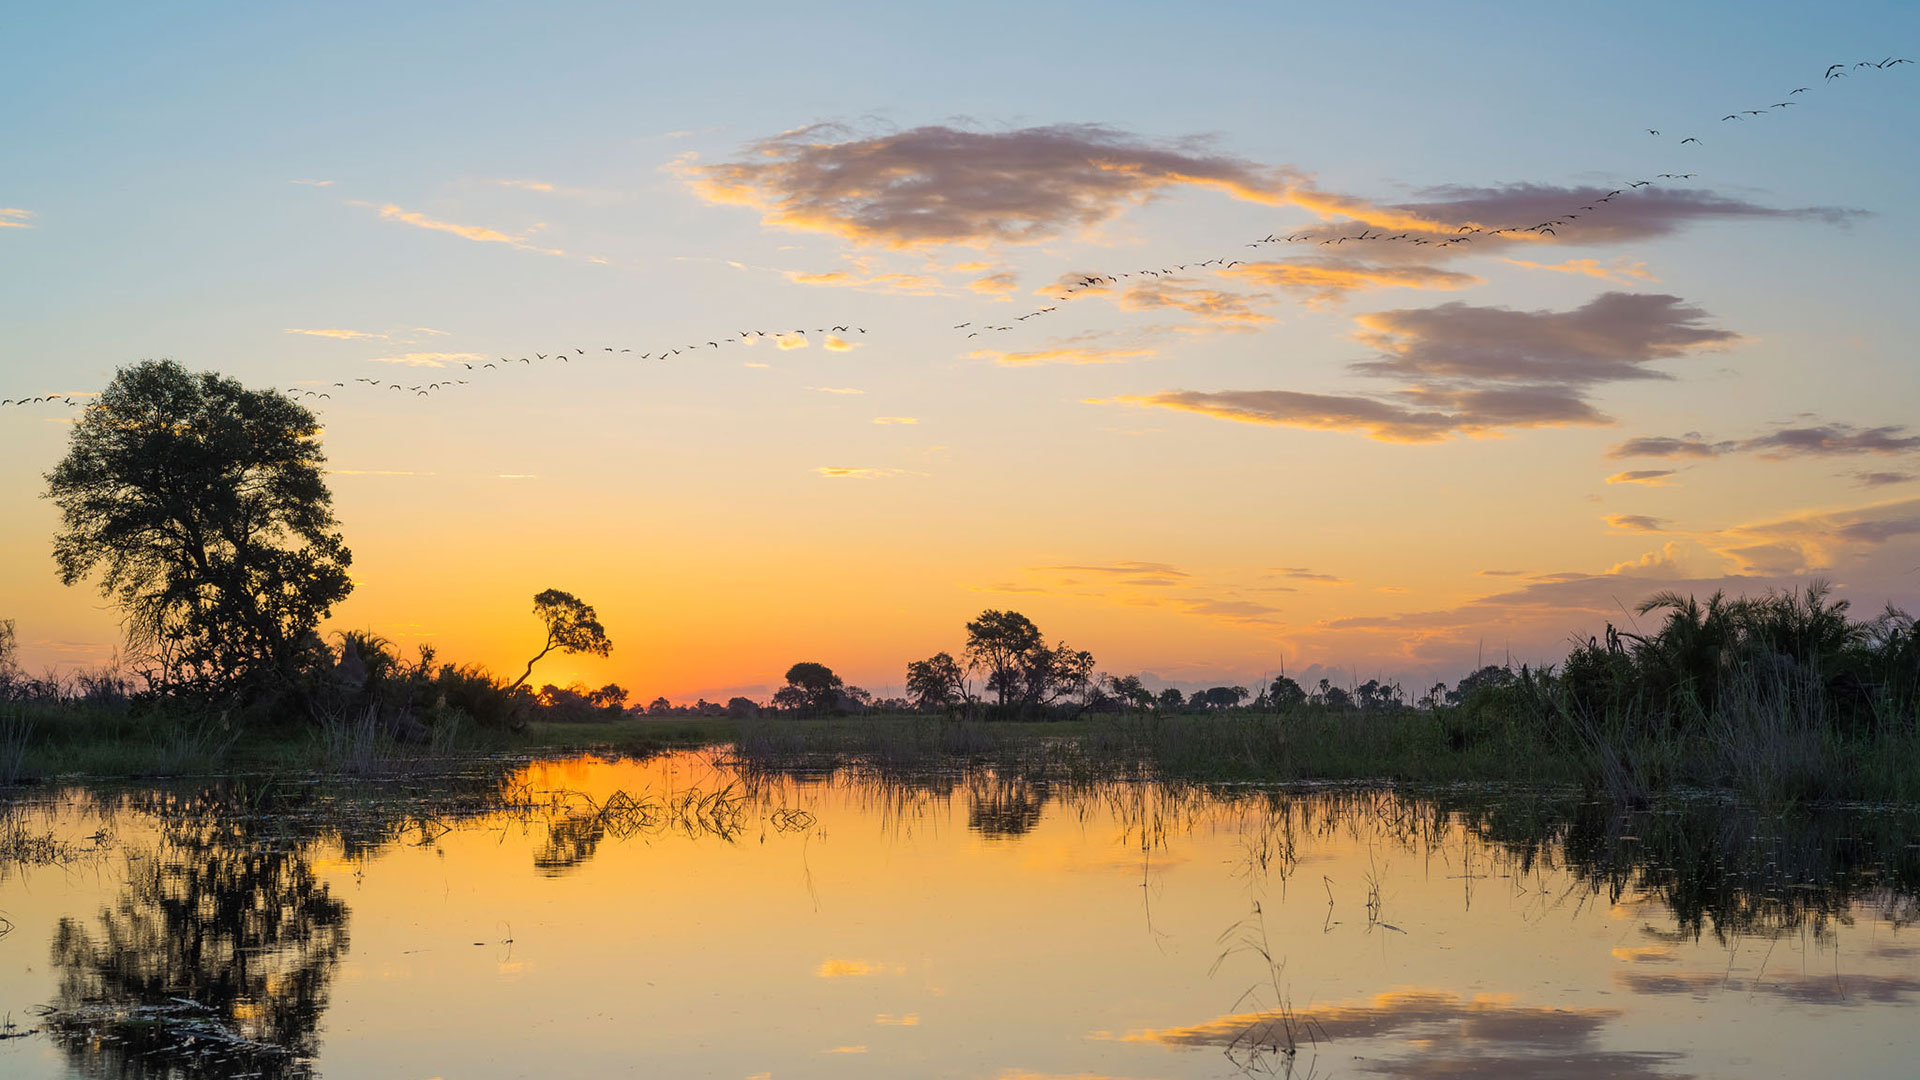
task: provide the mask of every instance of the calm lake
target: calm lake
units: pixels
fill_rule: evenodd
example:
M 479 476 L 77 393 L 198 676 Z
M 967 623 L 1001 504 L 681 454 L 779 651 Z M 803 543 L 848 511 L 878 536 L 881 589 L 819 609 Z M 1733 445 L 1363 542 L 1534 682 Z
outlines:
M 991 773 L 900 781 L 843 772 L 747 778 L 706 752 L 635 761 L 566 760 L 513 765 L 456 780 L 343 785 L 255 779 L 134 789 L 40 789 L 8 805 L 0 856 L 0 1076 L 455 1078 L 528 1077 L 952 1077 L 994 1080 L 1238 1077 L 1913 1077 L 1920 1069 L 1913 1008 L 1920 996 L 1920 825 L 1911 813 L 1870 808 L 1760 815 L 1704 796 L 1629 814 L 1562 795 L 1477 789 L 1401 792 L 1375 787 L 1181 788 L 1149 783 L 1055 783 Z

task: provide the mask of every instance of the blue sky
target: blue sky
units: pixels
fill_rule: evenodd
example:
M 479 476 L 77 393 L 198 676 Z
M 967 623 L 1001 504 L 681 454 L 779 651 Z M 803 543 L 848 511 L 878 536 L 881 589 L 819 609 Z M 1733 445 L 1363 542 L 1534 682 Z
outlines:
M 1490 635 L 1546 658 L 1621 603 L 1670 584 L 1757 590 L 1831 576 L 1863 606 L 1916 602 L 1915 490 L 1912 265 L 1920 64 L 1820 78 L 1826 66 L 1914 52 L 1920 13 L 1908 5 L 1613 5 L 1581 11 L 1526 5 L 900 7 L 744 4 L 717 11 L 496 4 L 314 7 L 70 5 L 17 16 L 3 94 L 0 250 L 0 395 L 97 389 L 118 365 L 155 355 L 285 388 L 582 344 L 646 350 L 719 338 L 730 347 L 649 366 L 611 359 L 533 370 L 423 404 L 345 395 L 322 408 L 359 589 L 339 618 L 508 667 L 526 633 L 523 596 L 553 584 L 595 601 L 634 646 L 577 673 L 678 696 L 760 686 L 805 655 L 882 686 L 985 606 L 1016 606 L 1113 667 L 1201 681 L 1313 664 L 1415 678 L 1465 667 Z M 40 478 L 62 452 L 58 411 L 1 413 L 0 617 L 15 617 L 35 663 L 95 661 L 114 646 L 114 617 L 90 591 L 53 583 Z M 1698 174 L 1635 196 L 1628 233 L 1579 232 L 1446 258 L 1244 243 L 1462 199 L 1495 213 L 1527 184 L 1585 196 L 1664 171 Z M 1197 268 L 1058 304 L 1044 287 L 1058 278 L 1251 255 L 1265 276 Z M 1385 441 L 1353 412 L 1405 409 L 1441 400 L 1456 419 L 1428 442 Z M 874 152 L 927 182 L 876 202 L 836 182 Z M 735 347 L 728 334 L 843 324 L 848 349 Z M 1075 156 L 1217 170 L 1204 184 L 1057 166 Z M 1609 456 L 1631 439 L 1693 433 L 1708 451 L 1672 459 Z M 1603 316 L 1607 293 L 1674 297 L 1668 315 Z M 952 331 L 1051 304 L 1062 309 L 978 341 Z M 959 222 L 939 244 L 888 231 L 903 215 Z M 1371 284 L 1322 292 L 1302 280 L 1359 262 Z M 935 129 L 959 134 L 963 171 L 940 171 Z M 982 162 L 998 162 L 1007 198 L 988 203 Z M 1037 221 L 1038 240 L 1010 241 L 1003 224 Z M 1584 310 L 1603 345 L 1573 341 Z

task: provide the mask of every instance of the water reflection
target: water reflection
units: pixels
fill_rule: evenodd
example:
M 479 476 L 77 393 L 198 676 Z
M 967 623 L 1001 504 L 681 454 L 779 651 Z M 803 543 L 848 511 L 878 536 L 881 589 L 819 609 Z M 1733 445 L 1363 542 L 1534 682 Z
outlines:
M 1282 1047 L 1298 1042 L 1320 1044 L 1359 1040 L 1399 1042 L 1413 1052 L 1372 1061 L 1364 1056 L 1351 1062 L 1357 1070 L 1376 1075 L 1407 1078 L 1486 1077 L 1495 1080 L 1650 1080 L 1676 1077 L 1667 1069 L 1683 1057 L 1673 1052 L 1607 1050 L 1600 1042 L 1601 1029 L 1622 1015 L 1619 1009 L 1550 1007 L 1522 1004 L 1497 996 L 1466 997 L 1443 990 L 1413 989 L 1381 994 L 1367 1001 L 1326 1004 L 1298 1010 L 1229 1015 L 1194 1026 L 1129 1033 L 1127 1041 L 1196 1047 Z M 1293 1058 L 1242 1058 L 1236 1060 L 1276 1062 L 1273 1072 L 1290 1073 Z
M 268 1078 L 307 1076 L 316 1048 L 316 1032 L 336 969 L 348 946 L 348 908 L 317 880 L 303 846 L 254 836 L 239 819 L 191 811 L 165 820 L 158 845 L 128 853 L 127 880 L 114 901 L 92 919 L 62 918 L 50 946 L 60 990 L 45 1024 L 81 1074 L 105 1076 L 226 1077 L 245 1072 Z
M 622 1045 L 579 1034 L 614 1001 L 650 1016 L 653 1031 L 726 1030 L 690 1049 L 653 1034 L 643 1057 L 668 1073 L 823 1075 L 817 1056 L 861 1047 L 883 1073 L 924 1076 L 940 1060 L 956 1075 L 1219 1075 L 1221 1050 L 1251 1069 L 1309 1072 L 1410 1077 L 1671 1077 L 1741 1071 L 1698 1060 L 1688 1040 L 1647 1033 L 1648 1014 L 1765 1008 L 1857 1017 L 1920 1003 L 1920 946 L 1899 933 L 1920 918 L 1920 831 L 1912 814 L 1853 809 L 1768 814 L 1697 798 L 1630 813 L 1553 792 L 1333 787 L 1273 789 L 1105 781 L 1053 769 L 968 769 L 917 777 L 844 768 L 803 774 L 739 773 L 712 758 L 679 755 L 648 762 L 536 761 L 409 785 L 245 784 L 64 796 L 83 807 L 67 834 L 123 835 L 100 892 L 34 931 L 54 959 L 44 1026 L 75 1075 L 132 1077 L 357 1075 L 323 1031 L 350 1030 L 376 1054 L 425 1043 L 418 1076 L 447 1073 L 523 1015 L 572 1031 L 541 1045 L 547 1055 L 620 1054 Z M 1250 905 L 1258 916 L 1261 1000 L 1240 997 L 1245 957 L 1202 979 Z M 446 1003 L 448 1030 L 367 1035 L 369 1017 L 396 1015 L 421 994 Z M 475 947 L 498 918 L 518 940 L 510 964 Z M 1051 1037 L 1064 1047 L 1047 1060 L 985 1058 L 1000 1041 L 1033 1049 Z M 18 845 L 0 844 L 0 886 L 12 851 L 58 851 L 19 831 Z M 766 1029 L 738 1032 L 743 984 Z M 706 1055 L 787 1050 L 723 1069 Z M 496 992 L 507 1018 L 464 1019 Z M 540 1072 L 536 1061 L 497 1065 L 500 1075 Z M 1540 970 L 1577 964 L 1558 984 Z

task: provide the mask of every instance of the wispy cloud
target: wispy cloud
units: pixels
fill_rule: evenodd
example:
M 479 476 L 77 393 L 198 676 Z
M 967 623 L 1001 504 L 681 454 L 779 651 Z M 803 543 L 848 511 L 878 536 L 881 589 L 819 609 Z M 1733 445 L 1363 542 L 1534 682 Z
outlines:
M 1219 329 L 1251 330 L 1274 321 L 1274 317 L 1254 310 L 1251 304 L 1266 298 L 1257 294 L 1242 294 L 1201 286 L 1186 280 L 1163 277 L 1130 285 L 1117 299 L 1117 306 L 1126 311 L 1177 310 L 1196 317 L 1204 323 Z
M 1667 479 L 1675 474 L 1677 470 L 1665 469 L 1649 469 L 1625 471 L 1608 476 L 1605 482 L 1609 484 L 1638 484 L 1648 486 L 1670 486 Z
M 881 416 L 873 418 L 872 423 L 882 425 L 914 425 L 919 423 L 918 418 L 903 416 Z
M 482 354 L 462 352 L 417 352 L 397 355 L 370 358 L 370 362 L 419 367 L 441 368 L 454 363 L 479 361 L 485 359 Z
M 832 334 L 828 334 L 823 343 L 823 349 L 834 352 L 849 352 L 859 347 L 861 343 L 852 342 Z
M 865 393 L 864 389 L 841 387 L 807 386 L 805 390 L 838 395 L 859 395 Z
M 1713 440 L 1694 431 L 1680 436 L 1643 436 L 1630 439 L 1608 450 L 1609 458 L 1655 457 L 1664 458 L 1713 458 L 1738 453 L 1751 453 L 1769 461 L 1801 456 L 1843 456 L 1869 454 L 1902 454 L 1920 450 L 1920 434 L 1901 424 L 1861 427 L 1843 422 L 1823 422 L 1783 427 L 1762 434 L 1738 440 Z
M 1018 288 L 1018 276 L 1010 271 L 999 271 L 970 281 L 966 286 L 970 291 L 998 298 L 1009 298 Z
M 484 226 L 460 224 L 431 218 L 420 212 L 407 210 L 395 204 L 377 204 L 355 201 L 348 204 L 374 209 L 381 219 L 429 230 L 449 233 L 475 242 L 503 244 L 518 249 L 556 256 L 567 254 L 562 250 L 542 246 L 531 239 L 531 234 L 539 231 L 544 226 L 537 226 L 522 235 L 512 235 Z
M 844 466 L 818 466 L 812 472 L 829 479 L 855 479 L 859 480 L 884 479 L 910 475 L 907 470 L 892 468 Z
M 1310 307 L 1338 303 L 1352 293 L 1387 288 L 1454 291 L 1485 283 L 1475 275 L 1423 265 L 1394 266 L 1341 258 L 1307 257 L 1287 260 L 1252 262 L 1222 270 L 1223 274 L 1305 298 Z
M 31 219 L 36 216 L 33 212 L 19 208 L 0 208 L 0 228 L 14 228 L 29 229 L 34 227 Z
M 801 349 L 809 347 L 810 341 L 804 333 L 795 332 L 774 335 L 774 340 L 778 348 L 783 351 L 788 350 Z
M 1088 346 L 1063 346 L 1025 351 L 977 350 L 967 354 L 967 358 L 990 360 L 1002 366 L 1024 366 L 1046 364 L 1089 364 L 1116 363 L 1155 355 L 1156 350 L 1149 348 L 1104 348 Z
M 1347 585 L 1353 582 L 1333 574 L 1315 571 L 1309 568 L 1295 567 L 1275 567 L 1266 569 L 1268 573 L 1295 580 L 1324 584 Z
M 298 185 L 324 187 L 333 186 L 336 182 L 332 180 L 298 179 L 294 179 L 289 182 Z
M 368 332 L 336 328 L 286 328 L 283 333 L 347 340 L 385 340 L 390 336 L 384 333 Z
M 1854 473 L 1853 477 L 1859 485 L 1867 487 L 1886 486 L 1910 482 L 1920 478 L 1920 474 L 1905 472 L 1875 471 Z
M 1660 518 L 1634 514 L 1613 514 L 1606 517 L 1606 523 L 1615 530 L 1625 532 L 1665 532 L 1672 531 L 1667 521 Z
M 1513 265 L 1534 269 L 1588 276 L 1608 281 L 1629 284 L 1638 281 L 1655 282 L 1659 280 L 1648 271 L 1644 262 L 1630 260 L 1623 258 L 1614 260 L 1611 264 L 1603 264 L 1594 258 L 1572 259 L 1556 264 L 1548 264 L 1519 259 L 1508 258 L 1503 260 Z
M 498 186 L 547 193 L 556 192 L 556 186 L 544 181 L 521 179 L 493 179 L 488 182 Z

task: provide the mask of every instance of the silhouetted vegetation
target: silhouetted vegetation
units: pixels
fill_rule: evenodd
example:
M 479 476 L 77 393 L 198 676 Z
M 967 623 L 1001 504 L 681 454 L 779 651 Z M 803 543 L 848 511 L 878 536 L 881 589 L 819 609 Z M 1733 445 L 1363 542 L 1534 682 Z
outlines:
M 60 577 L 68 586 L 97 574 L 101 592 L 121 608 L 127 635 L 147 683 L 171 696 L 190 695 L 227 704 L 298 695 L 298 677 L 320 621 L 351 591 L 350 554 L 338 532 L 322 470 L 318 418 L 286 394 L 248 389 L 214 373 L 191 373 L 171 361 L 148 361 L 121 369 L 74 426 L 67 454 L 47 477 L 48 495 L 60 508 L 62 524 L 53 546 Z

